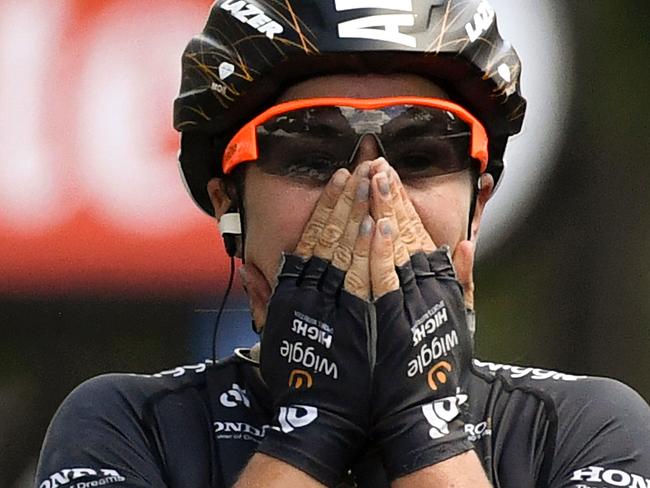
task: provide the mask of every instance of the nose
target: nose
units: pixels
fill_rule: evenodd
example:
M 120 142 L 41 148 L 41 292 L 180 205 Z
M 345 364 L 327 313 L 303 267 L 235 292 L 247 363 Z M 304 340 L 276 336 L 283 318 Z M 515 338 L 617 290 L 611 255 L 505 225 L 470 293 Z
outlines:
M 385 156 L 382 146 L 376 135 L 372 133 L 368 133 L 361 136 L 353 153 L 350 160 L 350 172 L 358 165 L 363 162 L 376 159 L 381 156 Z

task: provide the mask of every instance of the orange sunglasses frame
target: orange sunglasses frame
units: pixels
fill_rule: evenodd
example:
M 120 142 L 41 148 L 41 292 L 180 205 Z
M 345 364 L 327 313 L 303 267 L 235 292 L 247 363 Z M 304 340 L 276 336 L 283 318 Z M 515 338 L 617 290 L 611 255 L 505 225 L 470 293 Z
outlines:
M 479 120 L 461 106 L 448 100 L 433 98 L 409 96 L 364 99 L 332 97 L 303 99 L 284 102 L 272 107 L 255 117 L 240 129 L 228 144 L 224 153 L 222 166 L 224 174 L 228 174 L 239 164 L 258 159 L 257 134 L 257 127 L 263 124 L 272 118 L 281 114 L 301 109 L 328 106 L 341 106 L 367 110 L 397 105 L 408 105 L 425 106 L 443 110 L 453 113 L 470 126 L 471 133 L 470 156 L 480 161 L 480 173 L 484 173 L 488 163 L 488 139 L 486 130 Z

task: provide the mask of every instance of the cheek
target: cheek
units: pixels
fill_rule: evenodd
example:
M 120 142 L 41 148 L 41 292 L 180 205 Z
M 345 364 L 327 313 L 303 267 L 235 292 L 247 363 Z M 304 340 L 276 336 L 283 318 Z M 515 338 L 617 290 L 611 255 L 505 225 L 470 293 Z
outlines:
M 296 245 L 322 191 L 320 188 L 306 188 L 288 184 L 280 178 L 264 175 L 256 178 L 246 178 L 246 247 L 245 252 L 246 260 L 260 269 L 269 283 L 273 284 L 277 273 L 281 252 L 292 252 Z
M 437 246 L 447 244 L 453 249 L 461 241 L 466 239 L 469 220 L 470 201 L 471 197 L 468 192 L 466 183 L 456 182 L 449 182 L 449 184 L 440 184 L 429 188 L 407 189 L 410 198 L 425 228 L 432 238 Z

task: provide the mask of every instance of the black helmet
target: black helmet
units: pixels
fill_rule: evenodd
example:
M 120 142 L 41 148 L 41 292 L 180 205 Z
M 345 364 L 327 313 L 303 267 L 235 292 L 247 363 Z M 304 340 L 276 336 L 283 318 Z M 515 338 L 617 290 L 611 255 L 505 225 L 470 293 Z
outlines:
M 408 73 L 420 75 L 435 81 L 483 122 L 490 138 L 488 171 L 498 180 L 503 169 L 503 157 L 508 137 L 520 131 L 527 103 L 520 93 L 520 61 L 516 52 L 499 34 L 493 9 L 487 0 L 292 0 L 217 0 L 213 5 L 204 30 L 190 41 L 183 54 L 181 91 L 174 104 L 174 127 L 181 132 L 180 166 L 187 187 L 197 204 L 209 214 L 214 213 L 205 187 L 209 179 L 221 173 L 220 158 L 229 140 L 246 121 L 270 105 L 288 86 L 309 77 L 346 73 Z

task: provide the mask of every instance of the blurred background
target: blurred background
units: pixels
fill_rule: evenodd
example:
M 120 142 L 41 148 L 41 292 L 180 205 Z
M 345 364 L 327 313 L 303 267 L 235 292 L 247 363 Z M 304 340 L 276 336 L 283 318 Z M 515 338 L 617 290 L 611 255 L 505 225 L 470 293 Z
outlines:
M 214 224 L 191 204 L 180 181 L 176 164 L 177 135 L 171 128 L 171 102 L 177 91 L 181 52 L 189 37 L 201 29 L 210 0 L 0 0 L 0 369 L 0 487 L 30 487 L 42 439 L 52 414 L 68 392 L 84 379 L 108 371 L 153 372 L 209 357 L 212 323 L 227 280 L 227 262 Z M 477 266 L 478 356 L 484 359 L 622 379 L 650 400 L 650 265 L 650 169 L 648 165 L 650 5 L 647 1 L 573 0 L 493 0 L 502 33 L 514 43 L 523 58 L 523 90 L 530 102 L 525 128 L 508 150 L 506 177 L 494 201 L 490 203 Z M 252 344 L 246 301 L 237 279 L 219 334 L 219 353 L 224 356 L 235 345 Z

